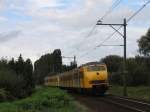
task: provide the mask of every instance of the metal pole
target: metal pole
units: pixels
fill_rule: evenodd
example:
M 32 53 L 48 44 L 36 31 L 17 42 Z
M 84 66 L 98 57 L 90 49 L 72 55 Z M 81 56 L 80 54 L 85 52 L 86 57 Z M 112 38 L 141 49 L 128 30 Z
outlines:
M 76 56 L 74 56 L 74 64 L 76 64 Z
M 127 82 L 127 78 L 126 75 L 127 75 L 126 72 L 126 28 L 127 24 L 126 23 L 126 19 L 124 19 L 124 56 L 123 69 L 123 87 L 124 85 L 123 90 L 123 95 L 126 96 L 127 96 L 127 83 L 126 80 Z
M 74 65 L 77 67 L 76 55 L 75 57 L 74 55 Z

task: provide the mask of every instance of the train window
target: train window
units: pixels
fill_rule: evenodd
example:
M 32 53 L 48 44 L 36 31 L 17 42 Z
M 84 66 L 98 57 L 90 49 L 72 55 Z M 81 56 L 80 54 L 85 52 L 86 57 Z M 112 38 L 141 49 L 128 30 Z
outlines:
M 93 66 L 89 66 L 87 67 L 87 71 L 102 71 L 106 70 L 105 66 L 99 66 L 95 65 Z

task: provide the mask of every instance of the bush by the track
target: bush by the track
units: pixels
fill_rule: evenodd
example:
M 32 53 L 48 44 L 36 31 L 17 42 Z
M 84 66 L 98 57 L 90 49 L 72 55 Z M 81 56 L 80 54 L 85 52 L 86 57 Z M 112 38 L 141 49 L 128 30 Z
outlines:
M 86 109 L 80 105 L 75 101 L 74 101 L 72 97 L 70 96 L 64 91 L 57 88 L 43 87 L 41 89 L 41 87 L 36 90 L 36 91 L 33 95 L 25 99 L 20 100 L 9 103 L 0 103 L 0 112 L 80 112 L 78 111 L 82 112 L 86 111 Z

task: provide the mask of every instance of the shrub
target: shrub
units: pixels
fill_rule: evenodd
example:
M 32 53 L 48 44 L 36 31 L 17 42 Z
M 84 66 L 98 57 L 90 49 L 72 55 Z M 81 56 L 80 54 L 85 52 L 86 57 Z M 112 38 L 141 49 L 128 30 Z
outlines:
M 5 101 L 7 100 L 8 96 L 8 92 L 4 89 L 1 88 L 0 91 L 0 102 Z
M 0 72 L 0 88 L 3 88 L 10 93 L 8 97 L 11 99 L 15 99 L 13 98 L 17 97 L 15 98 L 20 97 L 26 96 L 24 95 L 25 93 L 25 91 L 23 87 L 24 87 L 24 81 L 22 77 L 16 75 L 15 72 L 9 69 L 1 69 Z
M 127 77 L 128 85 L 136 86 L 139 85 L 144 85 L 148 84 L 148 68 L 144 65 L 146 64 L 140 63 L 142 64 L 138 64 L 136 60 L 131 58 L 127 60 L 127 72 L 128 70 Z
M 0 106 L 0 112 L 80 112 L 78 111 L 83 112 L 83 108 L 84 109 L 81 105 L 79 106 L 80 105 L 74 102 L 76 101 L 73 101 L 72 97 L 67 94 L 66 92 L 61 90 L 57 88 L 43 87 L 45 88 L 38 88 L 36 92 L 34 93 L 29 97 L 25 99 L 20 100 L 9 103 L 1 103 Z

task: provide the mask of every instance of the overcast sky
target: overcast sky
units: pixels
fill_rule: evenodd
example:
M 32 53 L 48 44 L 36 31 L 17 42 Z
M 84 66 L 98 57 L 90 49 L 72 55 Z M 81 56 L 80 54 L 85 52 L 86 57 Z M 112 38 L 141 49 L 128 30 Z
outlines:
M 87 36 L 88 34 L 96 23 L 109 9 L 116 0 L 0 0 L 0 57 L 6 57 L 6 55 L 9 60 L 12 57 L 18 57 L 21 52 L 24 58 L 30 58 L 33 62 L 39 58 L 42 55 L 46 53 L 51 53 L 55 49 L 61 49 L 63 56 L 71 56 L 76 55 L 79 64 L 84 63 L 90 61 L 98 61 L 99 59 L 111 54 L 123 55 L 123 47 L 102 47 L 92 50 L 93 48 L 107 38 L 113 31 L 110 27 L 106 26 L 97 26 L 90 36 Z M 137 40 L 143 35 L 145 34 L 150 26 L 150 5 L 147 5 L 141 12 L 128 23 L 127 30 L 127 56 L 132 57 L 138 54 L 137 50 L 138 50 Z M 110 13 L 103 19 L 103 23 L 123 23 L 123 18 L 128 18 L 142 6 L 147 0 L 122 0 L 122 2 Z M 114 36 L 103 44 L 110 45 L 108 44 L 118 45 L 123 44 L 123 38 L 116 33 Z M 68 63 L 70 60 L 65 59 L 63 63 Z

